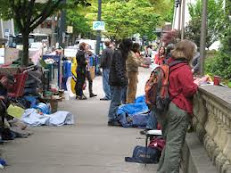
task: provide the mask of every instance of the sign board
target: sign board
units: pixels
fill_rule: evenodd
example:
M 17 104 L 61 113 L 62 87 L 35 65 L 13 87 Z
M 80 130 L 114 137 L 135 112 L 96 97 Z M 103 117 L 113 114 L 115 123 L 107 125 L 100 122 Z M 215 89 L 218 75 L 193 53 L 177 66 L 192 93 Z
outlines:
M 97 31 L 101 30 L 101 31 L 105 30 L 105 22 L 101 21 L 94 21 L 93 24 L 93 30 L 99 30 Z
M 73 26 L 67 26 L 67 33 L 72 34 L 73 32 Z

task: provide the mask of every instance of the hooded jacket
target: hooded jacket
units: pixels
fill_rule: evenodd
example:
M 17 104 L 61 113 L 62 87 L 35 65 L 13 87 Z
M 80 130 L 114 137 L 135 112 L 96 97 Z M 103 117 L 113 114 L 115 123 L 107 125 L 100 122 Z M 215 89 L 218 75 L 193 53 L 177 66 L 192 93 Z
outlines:
M 193 112 L 193 105 L 192 100 L 193 96 L 196 92 L 198 88 L 198 87 L 193 81 L 193 75 L 191 71 L 191 67 L 186 63 L 182 63 L 184 62 L 177 64 L 174 66 L 170 67 L 169 84 L 169 91 L 170 99 L 172 99 L 172 101 L 176 106 L 190 114 L 194 113 Z M 171 58 L 169 62 L 173 62 L 175 60 Z

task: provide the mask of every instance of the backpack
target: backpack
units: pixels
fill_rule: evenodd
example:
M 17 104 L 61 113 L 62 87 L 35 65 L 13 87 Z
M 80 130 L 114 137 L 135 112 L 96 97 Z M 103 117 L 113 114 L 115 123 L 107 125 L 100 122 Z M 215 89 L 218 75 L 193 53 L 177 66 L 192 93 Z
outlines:
M 155 164 L 159 162 L 159 159 L 161 155 L 161 151 L 159 149 L 155 148 L 140 146 L 136 146 L 133 151 L 133 153 L 132 157 L 125 157 L 125 161 L 128 162 L 134 162 L 139 163 L 152 164 L 154 163 Z
M 183 59 L 179 59 L 169 64 L 163 64 L 157 67 L 152 71 L 149 79 L 146 83 L 145 87 L 145 91 L 146 103 L 150 109 L 155 108 L 157 112 L 159 112 L 163 113 L 163 112 L 167 111 L 169 103 L 170 103 L 169 90 L 168 92 L 169 86 L 169 79 L 170 67 L 171 67 L 180 63 L 183 63 L 182 66 L 186 64 L 188 62 L 187 61 Z

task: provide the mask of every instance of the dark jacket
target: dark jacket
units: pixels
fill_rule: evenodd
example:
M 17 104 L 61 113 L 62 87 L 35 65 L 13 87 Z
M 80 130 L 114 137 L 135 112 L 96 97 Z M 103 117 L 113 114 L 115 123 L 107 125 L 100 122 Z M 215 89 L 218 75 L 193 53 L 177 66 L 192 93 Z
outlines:
M 87 63 L 86 61 L 85 52 L 81 50 L 80 49 L 77 53 L 76 58 L 77 62 L 77 66 L 76 73 L 77 71 L 77 76 L 81 74 L 82 75 L 86 75 L 86 67 Z
M 85 52 L 81 50 L 80 49 L 77 53 L 76 57 L 77 63 L 77 67 L 80 68 L 86 68 L 87 63 L 86 60 L 85 56 Z
M 108 68 L 109 69 L 110 68 L 113 54 L 113 50 L 111 48 L 107 47 L 107 48 L 103 50 L 102 55 L 100 61 L 101 61 L 100 66 L 103 68 Z
M 200 54 L 198 51 L 194 57 L 193 56 L 192 63 L 192 67 L 194 71 L 194 73 L 198 73 L 199 72 L 200 64 Z
M 127 85 L 128 84 L 128 80 L 126 74 L 126 59 L 123 58 L 120 50 L 115 50 L 113 54 L 113 56 L 110 70 L 109 79 L 109 84 L 112 86 L 121 86 L 123 87 Z

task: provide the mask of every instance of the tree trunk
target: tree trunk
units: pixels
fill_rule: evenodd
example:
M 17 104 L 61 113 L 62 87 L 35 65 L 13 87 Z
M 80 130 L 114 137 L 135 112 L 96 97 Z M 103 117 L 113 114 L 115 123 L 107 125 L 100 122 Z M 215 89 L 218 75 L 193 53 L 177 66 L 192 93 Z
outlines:
M 23 48 L 23 55 L 21 60 L 22 64 L 22 66 L 26 66 L 28 65 L 29 55 L 29 31 L 28 33 L 26 32 L 24 33 L 22 33 Z

